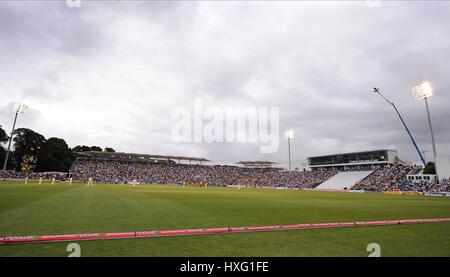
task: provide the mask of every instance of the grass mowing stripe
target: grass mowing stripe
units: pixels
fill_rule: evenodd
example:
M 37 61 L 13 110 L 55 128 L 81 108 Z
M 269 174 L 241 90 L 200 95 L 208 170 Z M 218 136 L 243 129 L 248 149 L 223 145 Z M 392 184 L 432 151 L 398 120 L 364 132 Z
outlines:
M 59 234 L 124 231 L 132 232 L 138 230 L 176 230 L 189 226 L 193 228 L 209 228 L 217 226 L 249 226 L 294 224 L 300 222 L 318 223 L 323 222 L 364 221 L 386 219 L 400 219 L 450 217 L 450 199 L 443 197 L 428 197 L 397 195 L 359 194 L 306 191 L 291 191 L 250 189 L 212 188 L 189 188 L 153 185 L 144 185 L 133 187 L 126 185 L 97 185 L 89 188 L 84 184 L 76 184 L 72 186 L 65 184 L 48 185 L 24 184 L 0 182 L 0 237 L 30 234 Z M 87 245 L 96 245 L 100 250 L 90 249 L 90 255 L 171 255 L 187 253 L 197 255 L 220 255 L 221 251 L 230 255 L 242 253 L 250 253 L 242 249 L 239 241 L 243 234 L 235 234 L 227 247 L 218 247 L 217 242 L 221 240 L 201 237 L 206 243 L 200 243 L 198 239 L 182 239 L 187 243 L 196 242 L 198 254 L 186 249 L 178 251 L 173 241 L 180 241 L 179 237 L 168 240 L 163 239 L 129 241 L 124 243 L 118 241 L 110 241 L 92 242 Z M 450 224 L 444 224 L 434 228 L 435 224 L 427 224 L 423 227 L 405 226 L 397 226 L 389 232 L 389 236 L 396 237 L 397 230 L 421 230 L 415 235 L 411 232 L 409 238 L 412 242 L 408 249 L 397 249 L 390 254 L 414 253 L 414 247 L 432 243 L 440 254 L 450 252 L 449 241 Z M 263 235 L 259 234 L 249 234 L 255 241 L 252 250 L 255 255 L 266 253 L 276 253 L 275 249 L 267 252 L 266 244 L 280 245 L 284 250 L 289 248 L 285 243 L 292 243 L 289 235 L 273 234 Z M 0 255 L 14 255 L 14 249 L 23 249 L 16 254 L 45 255 L 41 246 L 15 247 L 0 247 Z M 311 234 L 328 234 L 330 240 L 338 239 L 331 235 L 335 232 L 349 235 L 356 231 L 341 231 L 334 229 L 326 232 L 316 230 Z M 299 248 L 294 247 L 289 251 L 279 255 L 307 255 Z M 391 229 L 387 227 L 379 227 L 367 232 L 374 235 L 378 230 Z M 432 240 L 429 235 L 439 228 L 438 237 Z M 283 237 L 283 242 L 267 241 Z M 52 250 L 47 255 L 60 255 Z M 111 246 L 110 252 L 105 250 L 106 244 Z M 170 251 L 165 249 L 167 244 L 172 245 Z M 143 249 L 146 247 L 157 247 L 158 249 Z M 298 234 L 294 231 L 286 231 L 290 234 Z M 353 238 L 339 238 L 347 241 Z M 133 248 L 127 249 L 128 243 Z M 306 230 L 300 233 L 311 233 Z M 201 244 L 204 250 L 199 250 Z M 45 249 L 54 249 L 46 246 Z

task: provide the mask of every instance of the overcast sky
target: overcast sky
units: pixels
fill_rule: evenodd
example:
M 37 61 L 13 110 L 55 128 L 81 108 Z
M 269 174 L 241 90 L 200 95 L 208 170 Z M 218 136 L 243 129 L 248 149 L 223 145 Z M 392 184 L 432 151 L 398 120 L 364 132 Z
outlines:
M 418 161 L 417 155 L 406 133 L 391 107 L 371 90 L 375 86 L 396 103 L 422 150 L 429 151 L 426 158 L 431 158 L 431 142 L 424 101 L 415 101 L 410 90 L 422 80 L 429 80 L 436 94 L 429 100 L 438 153 L 450 155 L 450 2 L 412 1 L 390 2 L 382 0 L 380 8 L 370 8 L 365 1 L 288 2 L 177 2 L 83 1 L 81 8 L 69 8 L 64 1 L 27 2 L 1 1 L 0 6 L 0 123 L 8 132 L 12 125 L 14 106 L 21 101 L 30 107 L 26 114 L 19 116 L 17 127 L 31 128 L 46 136 L 64 138 L 71 147 L 81 144 L 113 147 L 116 151 L 156 154 L 201 156 L 216 161 L 267 159 L 287 164 L 287 142 L 281 138 L 278 153 L 261 155 L 259 145 L 254 143 L 174 143 L 171 139 L 171 111 L 178 106 L 192 107 L 194 99 L 201 99 L 208 105 L 223 105 L 261 107 L 280 107 L 280 130 L 294 129 L 295 137 L 292 143 L 293 160 L 297 163 L 312 155 L 383 148 L 398 149 L 401 158 L 413 162 Z

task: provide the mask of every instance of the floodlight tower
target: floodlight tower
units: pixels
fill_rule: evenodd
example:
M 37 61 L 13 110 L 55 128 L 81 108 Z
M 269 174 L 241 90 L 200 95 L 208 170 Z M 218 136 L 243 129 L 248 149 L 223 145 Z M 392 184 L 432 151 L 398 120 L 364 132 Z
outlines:
M 378 94 L 389 104 L 394 108 L 403 125 L 407 132 L 418 154 L 425 168 L 426 164 L 425 160 L 422 155 L 422 154 L 417 145 L 411 133 L 403 119 L 399 112 L 394 103 L 390 101 L 380 92 L 379 88 L 374 88 L 374 92 Z
M 288 150 L 289 166 L 289 172 L 291 169 L 291 148 L 290 144 L 291 140 L 292 139 L 294 138 L 294 132 L 293 130 L 289 130 L 284 132 L 284 137 L 287 138 L 288 142 Z
M 19 113 L 23 114 L 27 108 L 27 106 L 23 104 L 19 104 L 18 108 L 16 109 L 14 121 L 10 137 L 7 150 L 5 157 L 3 166 L 3 170 L 6 170 L 7 163 L 9 156 L 10 151 L 11 143 L 13 139 L 13 135 L 15 130 L 15 127 L 17 119 Z
M 416 100 L 420 100 L 424 99 L 425 101 L 426 108 L 429 127 L 431 135 L 432 144 L 433 156 L 433 160 L 435 164 L 436 162 L 436 155 L 437 155 L 433 130 L 430 115 L 428 103 L 427 99 L 433 95 L 433 90 L 429 82 L 425 82 L 417 86 L 412 89 L 412 92 Z M 436 173 L 436 178 L 438 181 L 438 177 Z

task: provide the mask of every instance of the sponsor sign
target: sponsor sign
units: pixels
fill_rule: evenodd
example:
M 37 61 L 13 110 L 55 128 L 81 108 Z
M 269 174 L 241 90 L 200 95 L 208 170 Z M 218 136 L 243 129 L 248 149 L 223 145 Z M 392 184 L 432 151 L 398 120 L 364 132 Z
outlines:
M 251 232 L 301 229 L 310 229 L 333 228 L 348 227 L 371 226 L 409 224 L 444 222 L 450 222 L 450 218 L 431 218 L 429 219 L 407 219 L 399 220 L 377 221 L 344 222 L 336 223 L 297 224 L 286 225 L 266 226 L 234 227 L 215 228 L 203 229 L 170 230 L 162 231 L 144 231 L 138 232 L 104 233 L 73 234 L 57 235 L 35 236 L 13 236 L 0 238 L 0 243 L 3 244 L 24 243 L 39 242 L 66 241 L 96 240 L 103 239 L 137 238 L 148 237 L 166 237 L 186 235 L 222 234 L 227 233 Z
M 442 196 L 447 196 L 450 194 L 443 192 L 428 192 L 423 194 L 426 196 L 439 196 L 444 197 Z

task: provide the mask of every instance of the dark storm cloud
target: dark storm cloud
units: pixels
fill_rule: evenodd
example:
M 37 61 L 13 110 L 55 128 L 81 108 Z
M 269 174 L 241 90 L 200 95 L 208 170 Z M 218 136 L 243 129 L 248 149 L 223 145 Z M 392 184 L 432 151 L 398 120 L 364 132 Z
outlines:
M 295 129 L 295 138 L 293 142 L 294 159 L 298 164 L 310 155 L 381 148 L 397 148 L 404 159 L 412 161 L 418 160 L 407 135 L 391 107 L 371 90 L 375 85 L 398 106 L 421 148 L 431 152 L 429 133 L 423 101 L 414 100 L 410 91 L 421 79 L 430 81 L 437 93 L 429 100 L 439 153 L 450 154 L 449 102 L 450 42 L 450 2 L 382 2 L 381 8 L 370 8 L 363 2 L 194 2 L 182 1 L 170 2 L 122 1 L 94 2 L 82 1 L 82 8 L 69 8 L 62 2 L 44 1 L 39 2 L 0 3 L 0 97 L 0 125 L 10 128 L 9 103 L 20 101 L 28 102 L 39 113 L 34 121 L 20 121 L 25 125 L 49 135 L 67 138 L 69 144 L 106 144 L 123 151 L 205 156 L 215 161 L 233 161 L 249 159 L 270 159 L 285 164 L 287 148 L 286 143 L 281 137 L 279 152 L 271 154 L 259 154 L 259 145 L 250 143 L 212 144 L 174 144 L 170 136 L 170 114 L 175 106 L 192 107 L 194 98 L 202 98 L 208 105 L 275 106 L 280 108 L 280 130 Z

